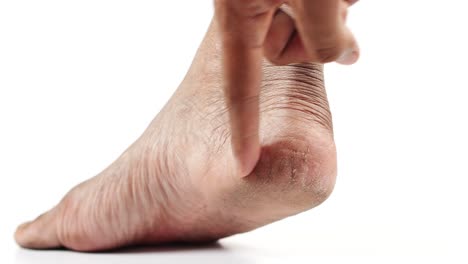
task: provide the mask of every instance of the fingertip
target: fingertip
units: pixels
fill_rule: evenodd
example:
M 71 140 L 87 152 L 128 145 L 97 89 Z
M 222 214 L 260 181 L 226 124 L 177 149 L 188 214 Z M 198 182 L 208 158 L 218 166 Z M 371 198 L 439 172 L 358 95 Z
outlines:
M 237 174 L 242 178 L 250 175 L 256 166 L 260 157 L 260 146 L 258 142 L 258 137 L 249 137 L 249 144 L 239 148 L 234 149 L 234 155 L 236 159 Z
M 347 47 L 335 61 L 340 64 L 345 65 L 351 65 L 357 62 L 359 58 L 360 54 L 360 49 L 358 43 L 349 28 L 345 27 L 344 38 L 346 43 L 346 47 Z
M 345 51 L 344 51 L 340 57 L 335 61 L 338 63 L 344 65 L 351 65 L 357 62 L 359 58 L 359 51 L 353 49 L 349 49 Z
M 247 177 L 248 176 L 252 173 L 256 166 L 256 165 L 258 162 L 260 154 L 260 151 L 257 151 L 246 157 L 242 160 L 238 160 L 239 170 L 239 171 L 241 178 Z

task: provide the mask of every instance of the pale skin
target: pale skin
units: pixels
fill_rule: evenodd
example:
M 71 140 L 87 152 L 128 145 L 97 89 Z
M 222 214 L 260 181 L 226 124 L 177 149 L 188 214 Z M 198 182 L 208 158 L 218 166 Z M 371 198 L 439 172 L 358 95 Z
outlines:
M 286 13 L 295 14 L 302 11 L 290 1 L 291 10 L 277 11 L 279 1 L 258 1 L 276 3 L 253 10 L 267 12 L 269 27 L 261 45 L 245 46 L 239 50 L 237 44 L 238 38 L 228 36 L 227 24 L 225 0 L 216 3 L 216 17 L 209 29 L 184 80 L 173 96 L 139 139 L 133 144 L 111 165 L 95 177 L 75 187 L 52 209 L 34 220 L 18 227 L 15 238 L 19 245 L 29 248 L 44 249 L 63 247 L 79 251 L 101 251 L 132 245 L 152 245 L 171 242 L 207 242 L 251 230 L 310 209 L 322 203 L 332 192 L 336 175 L 336 152 L 333 136 L 331 115 L 323 82 L 322 62 L 342 57 L 343 51 L 353 55 L 344 62 L 351 63 L 357 59 L 357 46 L 351 41 L 352 53 L 341 47 L 333 56 L 313 58 L 302 43 L 303 35 L 296 39 L 290 37 L 295 27 Z M 253 90 L 233 95 L 232 89 L 240 85 Z M 348 8 L 349 2 L 339 2 L 342 17 L 342 7 Z M 299 59 L 319 63 L 292 63 Z M 266 61 L 265 57 L 276 63 L 289 65 L 278 66 Z M 244 58 L 244 64 L 230 58 Z M 247 71 L 235 70 L 236 66 Z M 282 51 L 278 56 L 278 46 Z

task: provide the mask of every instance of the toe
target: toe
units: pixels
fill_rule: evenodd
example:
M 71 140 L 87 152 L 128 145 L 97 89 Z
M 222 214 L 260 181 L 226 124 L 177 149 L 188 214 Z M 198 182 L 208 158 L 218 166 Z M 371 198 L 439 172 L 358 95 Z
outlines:
M 18 227 L 15 233 L 15 239 L 18 244 L 22 247 L 34 249 L 46 249 L 57 248 L 62 247 L 58 239 L 56 229 L 56 210 L 52 210 L 40 216 L 35 220 L 30 222 L 26 222 Z

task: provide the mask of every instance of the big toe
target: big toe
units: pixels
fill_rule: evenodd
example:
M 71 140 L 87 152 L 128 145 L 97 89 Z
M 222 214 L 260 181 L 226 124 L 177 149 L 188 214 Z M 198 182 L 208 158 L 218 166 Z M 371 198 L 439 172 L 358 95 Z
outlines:
M 21 247 L 35 249 L 49 249 L 62 247 L 59 241 L 56 228 L 57 226 L 57 214 L 55 209 L 52 210 L 43 214 L 33 221 L 24 223 L 20 225 L 17 229 L 15 233 L 15 240 Z

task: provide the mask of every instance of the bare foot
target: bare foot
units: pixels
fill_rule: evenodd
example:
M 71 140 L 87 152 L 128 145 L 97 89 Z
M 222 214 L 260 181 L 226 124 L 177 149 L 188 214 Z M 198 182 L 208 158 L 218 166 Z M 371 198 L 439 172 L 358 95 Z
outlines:
M 72 189 L 57 206 L 34 221 L 21 225 L 15 235 L 16 241 L 23 247 L 40 249 L 62 247 L 80 251 L 98 251 L 138 244 L 156 244 L 181 241 L 191 242 L 216 240 L 230 235 L 245 232 L 312 208 L 323 202 L 331 193 L 334 185 L 336 172 L 336 153 L 333 139 L 331 117 L 323 84 L 322 65 L 306 64 L 276 67 L 265 63 L 263 84 L 261 94 L 261 118 L 260 135 L 262 147 L 260 160 L 251 174 L 244 178 L 235 174 L 230 138 L 229 122 L 221 84 L 220 46 L 216 26 L 212 25 L 204 40 L 184 81 L 171 99 L 140 138 L 112 164 L 100 174 Z

